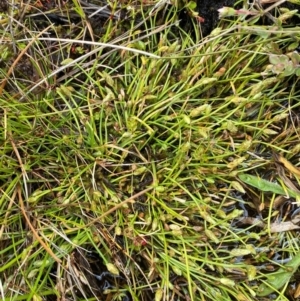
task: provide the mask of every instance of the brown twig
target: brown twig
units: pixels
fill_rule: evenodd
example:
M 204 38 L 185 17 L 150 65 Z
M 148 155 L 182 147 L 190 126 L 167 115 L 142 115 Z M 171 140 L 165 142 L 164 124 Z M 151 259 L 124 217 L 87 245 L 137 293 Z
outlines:
M 35 229 L 31 223 L 28 216 L 27 215 L 25 209 L 20 187 L 17 187 L 19 200 L 21 210 L 24 217 L 34 236 L 46 251 L 57 263 L 62 263 L 62 262 L 53 252 L 40 237 Z
M 18 195 L 19 201 L 19 202 L 22 213 L 28 225 L 33 233 L 34 236 L 47 252 L 56 262 L 60 263 L 62 262 L 53 252 L 40 237 L 35 229 L 31 223 L 29 217 L 27 216 L 23 200 L 20 186 L 16 187 Z M 10 139 L 12 146 L 17 157 L 23 174 L 25 173 L 26 175 L 26 171 L 23 164 L 21 157 L 15 144 L 12 139 Z

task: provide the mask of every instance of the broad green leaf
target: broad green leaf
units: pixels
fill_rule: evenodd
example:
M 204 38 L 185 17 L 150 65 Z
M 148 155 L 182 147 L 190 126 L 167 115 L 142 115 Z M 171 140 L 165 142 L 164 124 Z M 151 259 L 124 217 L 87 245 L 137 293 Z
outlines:
M 275 194 L 286 195 L 288 194 L 293 197 L 300 197 L 300 195 L 297 193 L 289 189 L 288 188 L 284 189 L 279 185 L 277 183 L 271 182 L 261 178 L 254 176 L 246 174 L 241 174 L 237 177 L 239 177 L 241 181 L 260 190 L 261 191 L 267 192 L 271 192 Z
M 292 51 L 296 49 L 297 49 L 297 48 L 299 45 L 298 41 L 291 43 L 287 48 L 288 51 Z
M 272 69 L 272 71 L 276 74 L 280 74 L 284 71 L 285 67 L 283 64 L 275 64 Z
M 189 1 L 186 5 L 185 7 L 192 10 L 196 9 L 197 5 L 197 3 L 193 1 Z
M 270 63 L 276 65 L 280 63 L 280 56 L 278 55 L 270 55 L 269 58 Z
M 289 59 L 286 55 L 282 54 L 280 55 L 270 55 L 269 59 L 271 64 L 277 65 L 278 64 L 282 64 L 284 65 L 288 63 Z
M 283 71 L 283 76 L 288 76 L 292 75 L 295 71 L 295 68 L 292 61 L 288 61 L 290 62 L 286 63 L 284 73 Z
M 266 282 L 261 284 L 258 288 L 257 295 L 260 296 L 266 296 L 281 288 L 289 281 L 292 276 L 297 270 L 300 265 L 300 253 L 299 253 L 283 267 L 281 268 L 277 271 L 271 274 L 267 275 L 267 279 L 268 278 Z
M 291 60 L 294 64 L 296 67 L 300 62 L 300 57 L 299 53 L 298 53 L 294 51 L 295 52 L 291 53 L 290 58 Z

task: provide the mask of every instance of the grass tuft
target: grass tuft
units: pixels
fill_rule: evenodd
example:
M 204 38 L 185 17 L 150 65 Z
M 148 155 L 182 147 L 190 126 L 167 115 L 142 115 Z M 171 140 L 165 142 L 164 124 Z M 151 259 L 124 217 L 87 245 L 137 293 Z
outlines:
M 221 11 L 223 18 L 216 29 L 205 38 L 201 37 L 198 17 L 192 4 L 184 4 L 192 25 L 189 32 L 179 21 L 179 12 L 184 8 L 162 1 L 155 1 L 147 5 L 130 1 L 119 6 L 111 4 L 102 9 L 97 2 L 72 1 L 47 8 L 45 2 L 20 4 L 6 12 L 1 20 L 1 67 L 0 102 L 1 106 L 0 221 L 0 292 L 2 300 L 221 300 L 297 300 L 298 230 L 299 172 L 298 164 L 299 142 L 298 42 L 291 18 L 299 15 L 284 8 L 271 15 L 272 10 L 245 7 L 242 15 L 235 9 Z M 264 15 L 273 21 L 265 24 Z

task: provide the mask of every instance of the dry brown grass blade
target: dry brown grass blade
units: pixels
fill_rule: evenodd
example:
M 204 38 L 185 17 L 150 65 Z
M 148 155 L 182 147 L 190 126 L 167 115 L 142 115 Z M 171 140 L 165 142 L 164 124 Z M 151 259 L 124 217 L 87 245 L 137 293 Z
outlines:
M 295 166 L 290 162 L 282 156 L 278 155 L 279 154 L 274 154 L 275 160 L 282 164 L 288 171 L 294 175 L 300 176 L 300 170 L 299 168 Z
M 31 223 L 26 213 L 23 200 L 22 198 L 21 189 L 18 185 L 17 189 L 20 206 L 22 213 L 28 225 L 33 233 L 34 236 L 43 247 L 50 256 L 58 263 L 62 263 L 62 262 L 53 252 L 40 237 L 35 229 Z
M 16 189 L 17 191 L 20 207 L 23 215 L 28 225 L 32 231 L 34 236 L 47 252 L 56 262 L 60 263 L 62 262 L 53 252 L 40 237 L 35 229 L 31 223 L 26 213 L 21 191 L 21 187 L 18 185 Z M 23 174 L 25 173 L 26 175 L 26 171 L 22 162 L 22 160 L 17 148 L 15 144 L 12 139 L 10 139 L 12 146 L 17 157 Z

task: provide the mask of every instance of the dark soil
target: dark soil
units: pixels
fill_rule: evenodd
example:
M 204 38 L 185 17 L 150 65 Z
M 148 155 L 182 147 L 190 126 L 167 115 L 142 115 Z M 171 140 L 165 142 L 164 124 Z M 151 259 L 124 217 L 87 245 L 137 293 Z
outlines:
M 8 4 L 7 0 L 0 0 L 0 13 L 3 13 L 7 12 L 8 8 Z
M 219 21 L 219 16 L 218 9 L 219 9 L 225 6 L 233 7 L 237 1 L 233 0 L 197 0 L 198 11 L 200 16 L 204 19 L 203 22 L 200 23 L 201 27 L 201 31 L 203 36 L 207 36 L 217 25 Z
M 209 35 L 212 30 L 217 26 L 219 21 L 220 21 L 219 16 L 218 9 L 225 7 L 234 7 L 238 9 L 242 7 L 242 2 L 235 0 L 197 0 L 197 6 L 200 17 L 204 19 L 200 24 L 201 28 L 201 32 L 203 36 Z M 278 15 L 278 8 L 288 8 L 289 10 L 293 10 L 298 9 L 299 11 L 300 6 L 289 2 L 285 2 L 285 3 L 279 6 L 269 12 L 272 16 Z M 289 26 L 296 26 L 300 24 L 300 20 L 299 16 L 294 16 L 289 22 Z M 259 22 L 260 24 L 271 25 L 273 21 L 264 16 Z M 270 3 L 272 4 L 262 6 L 264 10 L 269 6 L 275 3 Z

